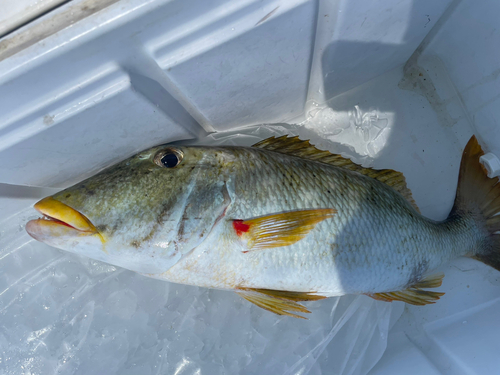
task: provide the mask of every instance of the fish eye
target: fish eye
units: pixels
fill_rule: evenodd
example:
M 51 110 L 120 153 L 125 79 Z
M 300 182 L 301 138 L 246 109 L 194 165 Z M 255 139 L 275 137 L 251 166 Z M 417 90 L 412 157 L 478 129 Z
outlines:
M 158 166 L 166 168 L 173 168 L 180 164 L 183 158 L 183 155 L 181 151 L 173 148 L 168 148 L 157 153 L 154 159 L 154 161 Z

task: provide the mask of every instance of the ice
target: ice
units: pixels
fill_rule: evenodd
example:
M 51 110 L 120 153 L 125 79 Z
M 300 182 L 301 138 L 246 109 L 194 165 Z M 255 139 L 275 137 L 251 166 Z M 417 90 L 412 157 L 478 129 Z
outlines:
M 312 314 L 305 320 L 277 316 L 253 305 L 230 292 L 174 284 L 148 278 L 126 270 L 61 251 L 31 240 L 24 230 L 25 222 L 37 215 L 30 205 L 49 191 L 41 190 L 16 201 L 19 207 L 11 207 L 12 214 L 1 213 L 9 219 L 2 221 L 0 260 L 0 368 L 3 374 L 102 374 L 139 375 L 168 374 L 282 374 L 293 375 L 339 374 L 364 375 L 374 366 L 385 350 L 390 323 L 402 313 L 402 304 L 378 302 L 364 296 L 348 296 L 306 303 Z M 249 145 L 271 135 L 291 134 L 311 139 L 327 148 L 348 152 L 353 150 L 332 143 L 303 126 L 282 124 L 249 127 L 228 133 L 212 134 L 197 143 Z M 0 204 L 7 199 L 3 193 Z
M 304 124 L 307 127 L 323 133 L 326 139 L 351 145 L 352 147 L 359 156 L 367 156 L 371 158 L 375 158 L 387 141 L 390 131 L 389 125 L 392 121 L 392 114 L 381 111 L 376 108 L 361 109 L 358 104 L 354 105 L 351 110 L 345 111 L 336 111 L 328 106 L 319 106 L 315 103 L 308 113 L 308 118 Z

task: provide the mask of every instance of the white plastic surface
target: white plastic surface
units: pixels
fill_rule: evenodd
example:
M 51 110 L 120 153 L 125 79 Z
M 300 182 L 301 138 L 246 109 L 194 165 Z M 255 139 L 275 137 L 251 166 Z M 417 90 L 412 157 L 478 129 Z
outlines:
M 492 178 L 500 175 L 500 160 L 495 154 L 491 153 L 486 153 L 486 154 L 480 157 L 480 162 L 483 164 L 487 171 L 488 177 Z
M 349 156 L 365 165 L 402 171 L 423 214 L 437 220 L 445 218 L 452 206 L 462 148 L 472 134 L 476 134 L 487 152 L 500 154 L 498 65 L 500 5 L 495 0 L 413 1 L 306 1 L 210 1 L 122 0 L 107 6 L 33 44 L 27 27 L 0 41 L 0 251 L 0 312 L 4 329 L 0 333 L 0 368 L 6 374 L 42 373 L 199 374 L 225 373 L 302 374 L 411 374 L 472 375 L 495 374 L 500 362 L 495 350 L 500 346 L 497 309 L 500 296 L 499 272 L 472 260 L 463 258 L 443 267 L 445 296 L 433 306 L 407 307 L 388 337 L 388 349 L 372 371 L 384 350 L 391 319 L 396 319 L 404 307 L 352 296 L 307 304 L 314 311 L 308 323 L 272 316 L 229 293 L 163 283 L 30 242 L 21 226 L 36 213 L 28 207 L 40 198 L 92 174 L 102 168 L 154 144 L 192 138 L 197 143 L 249 145 L 271 134 L 297 134 L 324 149 Z M 59 15 L 89 8 L 93 0 L 73 1 L 34 23 L 38 26 L 51 27 Z M 301 125 L 277 125 L 240 129 L 249 124 L 293 122 Z
M 1 4 L 0 19 L 0 38 L 16 28 L 33 19 L 41 15 L 47 11 L 63 3 L 66 0 L 2 0 Z

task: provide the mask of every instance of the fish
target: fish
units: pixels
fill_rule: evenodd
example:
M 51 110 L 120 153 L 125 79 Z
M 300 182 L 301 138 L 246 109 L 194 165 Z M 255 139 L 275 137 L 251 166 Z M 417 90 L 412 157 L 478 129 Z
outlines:
M 431 220 L 420 213 L 402 173 L 389 169 L 365 168 L 342 156 L 318 149 L 308 141 L 286 136 L 267 138 L 251 147 L 213 147 L 167 144 L 153 147 L 114 165 L 75 185 L 37 202 L 34 207 L 43 217 L 26 223 L 26 230 L 35 239 L 57 248 L 127 269 L 146 276 L 175 283 L 233 291 L 251 303 L 276 314 L 300 318 L 310 311 L 303 302 L 350 294 L 363 294 L 377 300 L 422 305 L 435 303 L 445 294 L 436 290 L 445 275 L 434 270 L 457 257 L 470 257 L 500 270 L 500 205 L 500 185 L 497 178 L 489 178 L 480 161 L 483 151 L 474 135 L 466 145 L 462 156 L 454 205 L 447 219 L 440 221 Z

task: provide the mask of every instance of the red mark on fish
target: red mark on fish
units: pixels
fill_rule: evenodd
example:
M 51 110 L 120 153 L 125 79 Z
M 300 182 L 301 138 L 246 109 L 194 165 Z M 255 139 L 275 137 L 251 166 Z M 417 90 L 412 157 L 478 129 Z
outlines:
M 244 233 L 248 232 L 250 228 L 250 225 L 243 222 L 245 221 L 241 220 L 233 220 L 233 227 L 235 230 L 237 235 L 240 236 Z

